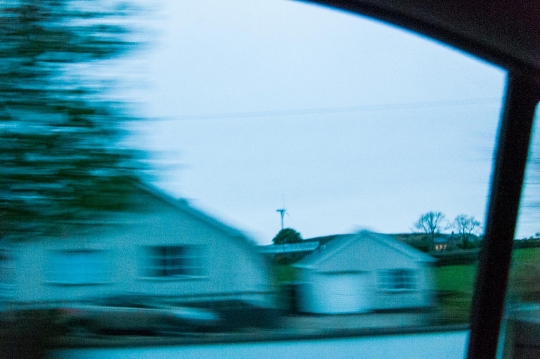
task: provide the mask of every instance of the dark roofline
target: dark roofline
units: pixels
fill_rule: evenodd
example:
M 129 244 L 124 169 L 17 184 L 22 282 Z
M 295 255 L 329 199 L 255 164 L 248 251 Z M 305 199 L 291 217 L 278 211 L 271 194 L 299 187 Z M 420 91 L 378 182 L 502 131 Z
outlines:
M 322 245 L 325 244 L 335 239 L 342 237 L 348 236 L 351 234 L 333 234 L 335 235 L 330 235 L 318 237 L 308 238 L 310 239 L 305 239 L 301 242 L 319 242 L 321 246 Z

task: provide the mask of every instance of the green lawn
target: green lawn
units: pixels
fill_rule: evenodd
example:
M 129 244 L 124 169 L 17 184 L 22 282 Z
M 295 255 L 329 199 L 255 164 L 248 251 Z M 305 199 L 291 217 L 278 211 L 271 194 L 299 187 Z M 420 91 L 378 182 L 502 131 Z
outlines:
M 296 281 L 298 279 L 296 269 L 290 265 L 281 265 L 277 264 L 273 266 L 273 274 L 274 282 L 277 284 L 288 283 Z
M 476 274 L 476 265 L 456 265 L 452 266 L 434 267 L 434 283 L 436 291 L 454 291 L 466 293 L 472 293 L 473 291 Z
M 476 274 L 476 265 L 456 265 L 452 266 L 435 267 L 433 271 L 434 279 L 434 285 L 437 297 L 440 312 L 443 322 L 460 323 L 464 323 L 469 321 L 470 306 L 472 300 L 472 296 Z
M 540 248 L 526 248 L 513 251 L 513 262 L 511 272 L 508 292 L 509 298 L 512 302 L 538 302 L 540 299 Z
M 472 265 L 456 265 L 437 267 L 433 269 L 434 286 L 437 294 L 442 315 L 446 320 L 454 322 L 461 322 L 468 321 L 470 308 L 476 275 L 477 264 Z M 517 296 L 524 293 L 534 291 L 533 287 L 536 282 L 532 276 L 536 274 L 537 277 L 540 273 L 534 271 L 526 272 L 523 268 L 523 264 L 531 264 L 540 266 L 540 248 L 527 248 L 523 249 L 514 250 L 512 256 L 512 275 L 509 283 L 511 292 L 519 291 L 523 292 Z M 524 276 L 534 280 L 529 281 L 518 280 Z
M 438 267 L 434 268 L 434 279 L 436 291 L 455 291 L 467 293 L 472 293 L 474 288 L 474 281 L 475 281 L 477 265 L 455 265 Z M 512 265 L 514 269 L 520 264 L 524 264 L 526 263 L 540 265 L 540 248 L 526 248 L 526 249 L 513 250 L 512 261 Z
M 526 263 L 524 262 L 540 264 L 540 248 L 523 248 L 525 249 L 521 249 L 515 250 L 513 252 L 513 263 Z
M 276 297 L 278 306 L 283 309 L 290 310 L 293 306 L 293 299 L 292 295 L 291 288 L 288 284 L 295 282 L 298 278 L 298 275 L 296 269 L 290 265 L 275 264 L 272 269 L 273 280 L 277 290 L 277 297 Z

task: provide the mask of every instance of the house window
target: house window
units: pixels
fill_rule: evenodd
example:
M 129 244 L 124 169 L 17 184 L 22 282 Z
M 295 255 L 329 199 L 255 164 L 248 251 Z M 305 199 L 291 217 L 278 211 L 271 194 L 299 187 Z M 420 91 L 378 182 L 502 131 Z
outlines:
M 394 292 L 397 291 L 411 291 L 416 289 L 417 277 L 414 270 L 406 269 L 392 269 L 390 270 L 384 270 L 379 273 L 379 285 L 381 290 L 384 291 Z
M 441 251 L 445 250 L 447 245 L 445 244 L 436 244 L 435 246 L 435 250 L 440 251 Z
M 158 246 L 148 247 L 148 251 L 149 263 L 147 267 L 147 276 L 152 277 L 194 277 L 204 275 L 203 260 L 202 255 L 203 253 L 202 246 L 196 245 L 182 245 L 180 246 Z
M 8 254 L 3 251 L 0 251 L 0 285 L 5 284 L 9 284 L 13 283 L 14 279 L 14 273 L 12 265 L 12 261 Z
M 2 302 L 13 295 L 13 287 L 15 278 L 14 273 L 13 260 L 6 251 L 0 249 L 0 307 Z
M 105 283 L 107 279 L 106 260 L 104 252 L 99 250 L 63 250 L 52 252 L 49 257 L 48 274 L 48 282 L 63 285 L 85 285 Z

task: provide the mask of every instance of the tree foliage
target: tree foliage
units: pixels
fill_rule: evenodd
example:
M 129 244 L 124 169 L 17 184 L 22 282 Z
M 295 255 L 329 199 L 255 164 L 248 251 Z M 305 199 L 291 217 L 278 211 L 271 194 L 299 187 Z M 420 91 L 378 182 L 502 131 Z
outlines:
M 129 205 L 131 191 L 136 180 L 138 165 L 133 152 L 121 148 L 118 144 L 122 137 L 121 124 L 126 118 L 115 103 L 106 100 L 107 84 L 90 76 L 98 71 L 98 65 L 123 53 L 134 45 L 126 40 L 127 29 L 110 19 L 121 17 L 123 9 L 100 9 L 102 2 L 93 2 L 58 0 L 17 0 L 0 5 L 0 155 L 2 165 L 0 169 L 0 238 L 13 236 L 23 238 L 60 232 L 66 224 L 99 216 L 103 211 L 120 210 Z
M 429 251 L 433 251 L 435 235 L 441 232 L 445 218 L 445 215 L 441 212 L 437 212 L 431 211 L 421 215 L 419 219 L 414 223 L 414 228 L 428 235 L 429 247 Z
M 291 228 L 285 228 L 281 230 L 277 233 L 277 234 L 272 240 L 273 244 L 284 244 L 300 242 L 303 240 L 302 237 L 299 232 Z

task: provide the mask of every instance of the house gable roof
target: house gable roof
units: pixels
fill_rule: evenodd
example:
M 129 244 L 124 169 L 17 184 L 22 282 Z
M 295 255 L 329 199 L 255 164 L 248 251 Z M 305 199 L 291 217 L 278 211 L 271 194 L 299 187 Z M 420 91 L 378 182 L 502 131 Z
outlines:
M 331 241 L 343 236 L 347 236 L 350 234 L 336 234 L 338 235 L 333 235 L 318 237 L 307 239 L 302 240 L 301 242 L 285 244 L 260 246 L 259 251 L 266 254 L 283 254 L 303 252 L 311 252 Z
M 140 184 L 139 188 L 159 201 L 175 209 L 183 212 L 215 229 L 216 229 L 232 237 L 241 237 L 247 240 L 248 238 L 244 233 L 234 228 L 227 225 L 213 217 L 192 206 L 187 199 L 183 198 L 179 199 L 175 199 L 161 190 L 153 186 L 146 184 Z
M 333 257 L 357 241 L 368 239 L 373 240 L 382 245 L 399 252 L 408 257 L 412 260 L 418 262 L 436 262 L 434 258 L 424 253 L 398 241 L 391 236 L 367 231 L 361 231 L 355 234 L 343 235 L 337 236 L 332 240 L 321 246 L 315 251 L 293 265 L 300 268 L 316 268 L 327 260 Z
M 244 233 L 239 230 L 229 226 L 217 219 L 192 206 L 187 199 L 176 199 L 154 186 L 144 183 L 137 183 L 138 193 L 134 194 L 136 201 L 132 211 L 110 213 L 107 217 L 100 221 L 84 222 L 91 230 L 87 233 L 83 231 L 76 234 L 76 238 L 86 241 L 89 233 L 97 240 L 109 239 L 111 235 L 111 231 L 104 231 L 102 226 L 115 228 L 115 232 L 124 232 L 126 227 L 131 228 L 147 221 L 146 216 L 155 217 L 160 215 L 160 211 L 151 205 L 151 201 L 156 201 L 159 205 L 182 213 L 188 217 L 192 218 L 209 227 L 225 235 L 241 245 L 249 248 L 250 251 L 258 255 L 253 240 Z M 149 224 L 152 225 L 152 219 L 149 219 Z M 71 233 L 70 238 L 75 239 Z M 74 246 L 76 241 L 72 241 Z
M 184 198 L 176 199 L 154 186 L 147 184 L 139 184 L 139 188 L 146 193 L 167 206 L 184 213 L 191 217 L 224 234 L 239 245 L 243 247 L 253 256 L 252 258 L 262 266 L 266 268 L 269 264 L 268 260 L 264 257 L 260 255 L 256 248 L 255 241 L 239 230 L 227 225 L 219 220 L 192 206 L 187 199 Z

